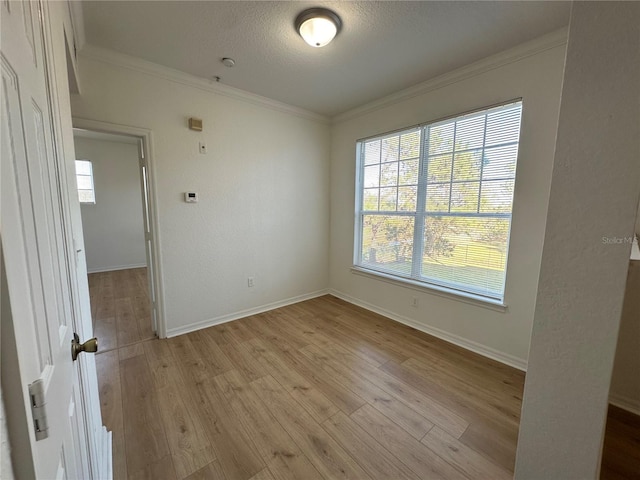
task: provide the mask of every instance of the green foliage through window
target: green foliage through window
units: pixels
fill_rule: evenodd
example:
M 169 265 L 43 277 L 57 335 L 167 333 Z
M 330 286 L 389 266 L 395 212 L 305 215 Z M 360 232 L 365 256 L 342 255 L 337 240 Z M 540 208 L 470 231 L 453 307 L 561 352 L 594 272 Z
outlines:
M 422 282 L 503 301 L 521 119 L 522 103 L 518 101 L 454 118 L 359 142 L 357 205 L 357 231 L 355 261 L 358 266 Z

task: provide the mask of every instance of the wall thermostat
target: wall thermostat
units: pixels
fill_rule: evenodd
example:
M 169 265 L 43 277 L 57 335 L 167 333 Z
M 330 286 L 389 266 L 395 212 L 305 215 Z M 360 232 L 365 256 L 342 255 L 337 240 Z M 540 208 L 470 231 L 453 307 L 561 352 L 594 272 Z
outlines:
M 185 193 L 184 194 L 184 198 L 185 202 L 190 203 L 197 203 L 198 201 L 198 194 L 195 192 L 187 192 Z

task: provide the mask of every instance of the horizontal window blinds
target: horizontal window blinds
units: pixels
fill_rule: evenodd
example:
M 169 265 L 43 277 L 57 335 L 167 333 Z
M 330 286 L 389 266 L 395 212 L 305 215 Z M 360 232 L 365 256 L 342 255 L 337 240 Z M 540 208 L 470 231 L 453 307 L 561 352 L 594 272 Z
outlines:
M 522 109 L 520 101 L 370 139 L 360 142 L 356 240 L 355 264 L 361 267 L 502 301 L 504 296 L 507 258 Z

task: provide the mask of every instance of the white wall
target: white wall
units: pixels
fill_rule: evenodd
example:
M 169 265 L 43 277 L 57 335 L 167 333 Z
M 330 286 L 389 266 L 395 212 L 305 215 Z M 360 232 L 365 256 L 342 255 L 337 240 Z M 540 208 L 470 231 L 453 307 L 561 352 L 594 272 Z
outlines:
M 574 2 L 572 10 L 550 198 L 532 338 L 520 426 L 515 473 L 517 479 L 565 478 L 598 479 L 610 382 L 629 263 L 631 243 L 605 243 L 603 237 L 629 238 L 633 231 L 640 191 L 640 111 L 638 104 L 640 77 L 640 5 L 636 2 Z
M 11 458 L 11 446 L 9 441 L 4 397 L 2 393 L 2 387 L 0 384 L 0 475 L 8 480 L 13 480 L 14 476 Z M 10 321 L 7 317 L 11 317 L 11 311 L 8 300 L 8 294 L 6 284 L 6 276 L 4 268 L 4 260 L 2 252 L 0 247 L 0 296 L 3 300 L 0 309 L 0 346 L 3 346 L 1 332 L 6 329 L 5 324 Z M 5 336 L 8 334 L 5 331 Z
M 11 308 L 1 243 L 0 246 L 0 311 L 0 376 L 0 387 L 2 398 L 2 439 L 0 443 L 1 467 L 0 474 L 1 478 L 5 478 L 5 465 L 8 478 L 14 477 L 29 479 L 35 479 L 35 474 L 29 433 L 32 423 L 30 412 L 28 417 L 25 405 L 25 399 L 22 394 L 22 388 L 20 375 L 16 373 L 19 369 L 12 308 Z
M 526 363 L 533 317 L 546 217 L 565 51 L 565 34 L 556 33 L 508 53 L 485 61 L 452 77 L 444 77 L 428 84 L 420 91 L 409 91 L 398 99 L 376 103 L 382 107 L 359 109 L 338 119 L 332 130 L 331 195 L 331 235 L 330 282 L 338 295 L 367 307 L 391 314 L 396 318 L 522 368 Z M 352 273 L 354 224 L 354 193 L 356 157 L 355 146 L 358 139 L 518 98 L 523 97 L 523 113 L 505 297 L 506 311 L 499 311 L 412 289 Z M 411 297 L 419 297 L 419 309 L 411 306 Z
M 2 396 L 1 387 L 0 388 L 0 472 L 5 480 L 13 480 L 14 476 L 10 455 L 10 449 L 4 404 L 4 400 Z
M 640 365 L 640 310 L 640 260 L 631 260 L 629 266 L 619 333 L 610 390 L 610 401 L 616 405 L 640 415 Z M 634 233 L 640 237 L 640 208 L 639 206 Z
M 613 372 L 610 390 L 612 403 L 640 415 L 640 290 L 640 260 L 630 261 L 625 293 Z
M 76 156 L 78 160 L 88 160 L 92 161 L 96 199 L 96 204 L 81 204 L 81 210 L 88 272 L 96 272 L 138 267 L 146 265 L 146 260 L 142 200 L 139 168 L 138 147 L 134 144 L 74 136 Z
M 325 290 L 328 285 L 329 169 L 329 129 L 326 122 L 276 103 L 234 93 L 222 88 L 219 93 L 205 82 L 140 62 L 125 62 L 126 66 L 117 65 L 112 56 L 106 61 L 82 55 L 79 64 L 83 95 L 72 97 L 73 116 L 151 129 L 153 152 L 152 164 L 159 220 L 160 258 L 164 286 L 165 312 L 168 334 L 173 335 L 276 303 Z M 192 115 L 204 120 L 204 131 L 200 133 L 187 129 L 187 120 Z M 183 203 L 183 192 L 195 191 L 200 194 L 199 204 Z M 207 142 L 209 152 L 202 156 L 198 151 L 199 141 Z M 255 276 L 255 287 L 247 288 L 247 276 Z

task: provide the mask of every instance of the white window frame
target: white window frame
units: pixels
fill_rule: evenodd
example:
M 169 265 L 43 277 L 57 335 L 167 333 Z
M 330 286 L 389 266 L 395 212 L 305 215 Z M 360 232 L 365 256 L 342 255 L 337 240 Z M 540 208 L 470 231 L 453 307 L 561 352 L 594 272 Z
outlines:
M 90 160 L 82 159 L 77 159 L 74 164 L 76 177 L 76 189 L 78 193 L 78 197 L 80 204 L 85 205 L 96 205 L 96 198 L 95 185 L 93 171 L 93 165 Z M 91 189 L 83 189 L 79 188 L 78 181 L 78 177 L 89 177 L 91 181 Z M 83 174 L 78 174 L 77 169 L 78 162 L 84 162 L 88 163 L 90 170 L 90 175 Z M 80 196 L 80 190 L 85 191 L 91 191 L 93 196 L 93 201 L 83 201 Z
M 354 273 L 376 278 L 395 284 L 459 299 L 476 304 L 483 304 L 496 307 L 500 310 L 507 308 L 504 299 L 507 283 L 508 257 L 510 246 L 512 218 L 515 193 L 511 201 L 511 209 L 509 213 L 500 213 L 482 214 L 464 213 L 458 214 L 450 212 L 444 215 L 448 217 L 509 218 L 509 226 L 505 256 L 504 287 L 501 297 L 489 296 L 442 282 L 436 282 L 421 275 L 421 256 L 414 253 L 424 250 L 424 235 L 417 232 L 423 232 L 425 220 L 428 214 L 424 209 L 419 213 L 420 206 L 425 207 L 427 178 L 425 170 L 427 162 L 425 150 L 428 139 L 428 129 L 446 122 L 519 103 L 524 107 L 522 98 L 517 98 L 502 103 L 484 107 L 467 112 L 365 138 L 359 139 L 356 144 L 356 178 L 353 264 L 352 269 Z M 364 199 L 364 146 L 367 141 L 383 139 L 409 133 L 418 130 L 422 130 L 420 145 L 416 211 L 362 211 Z M 387 216 L 414 217 L 412 269 L 410 276 L 404 276 L 395 271 L 382 268 L 377 269 L 362 263 L 362 245 L 363 219 L 366 214 L 377 214 Z M 516 160 L 516 171 L 514 175 L 517 179 L 517 159 L 519 155 L 520 138 L 518 138 L 518 150 Z M 520 134 L 522 130 L 522 123 L 520 123 Z M 485 138 L 483 138 L 483 151 Z M 451 178 L 450 183 L 455 183 Z

